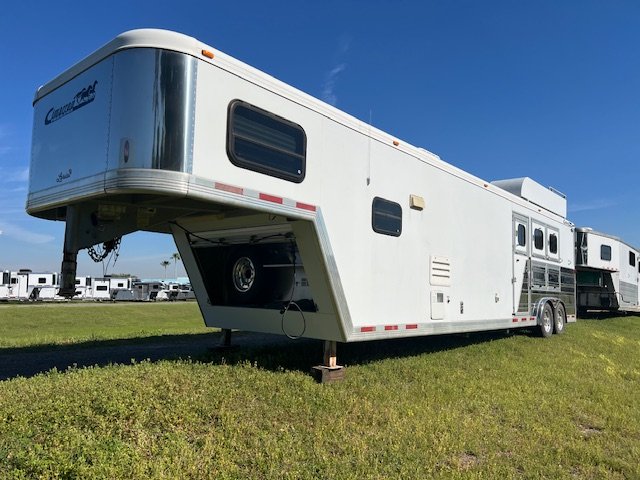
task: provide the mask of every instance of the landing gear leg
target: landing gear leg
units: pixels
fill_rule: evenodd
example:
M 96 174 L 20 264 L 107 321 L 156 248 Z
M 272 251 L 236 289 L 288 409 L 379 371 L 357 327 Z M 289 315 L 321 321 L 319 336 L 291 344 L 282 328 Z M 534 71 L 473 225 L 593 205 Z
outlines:
M 311 373 L 318 383 L 325 383 L 334 382 L 343 380 L 345 375 L 345 367 L 337 365 L 337 342 L 328 340 L 324 342 L 324 348 L 323 363 L 324 364 L 312 367 Z
M 231 329 L 222 329 L 221 332 L 221 336 L 219 346 L 221 348 L 229 348 L 233 345 L 231 343 L 232 333 Z

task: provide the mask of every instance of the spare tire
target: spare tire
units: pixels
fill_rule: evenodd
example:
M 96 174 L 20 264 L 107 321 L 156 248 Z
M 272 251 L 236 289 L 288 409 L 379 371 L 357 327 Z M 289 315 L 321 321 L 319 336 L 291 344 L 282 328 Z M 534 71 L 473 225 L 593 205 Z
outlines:
M 227 299 L 227 304 L 232 305 L 258 305 L 264 303 L 270 276 L 268 270 L 264 268 L 264 262 L 259 248 L 241 247 L 233 251 L 229 255 L 225 270 L 225 288 Z

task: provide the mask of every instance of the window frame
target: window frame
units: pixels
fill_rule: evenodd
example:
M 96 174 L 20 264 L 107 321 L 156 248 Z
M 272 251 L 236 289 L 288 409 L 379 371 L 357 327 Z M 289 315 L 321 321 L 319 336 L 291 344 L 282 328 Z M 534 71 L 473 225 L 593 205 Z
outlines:
M 600 247 L 600 260 L 610 262 L 612 259 L 612 247 L 609 245 L 605 244 L 601 244 Z M 608 258 L 606 258 L 603 254 L 605 250 L 603 249 L 608 249 Z
M 371 216 L 371 222 L 372 228 L 374 232 L 380 234 L 395 237 L 401 236 L 402 232 L 402 223 L 403 217 L 402 206 L 397 202 L 386 199 L 382 197 L 377 196 L 372 199 Z M 386 229 L 380 228 L 376 224 L 376 203 L 383 203 L 392 206 L 399 208 L 400 217 L 399 215 L 400 222 L 398 230 L 394 231 Z
M 635 252 L 634 252 L 630 250 L 629 253 L 629 265 L 635 267 L 636 265 L 636 257 L 637 259 Z
M 228 157 L 231 163 L 238 167 L 266 175 L 295 183 L 301 183 L 305 179 L 306 173 L 307 141 L 307 137 L 306 132 L 302 126 L 267 110 L 261 108 L 240 99 L 235 99 L 230 102 L 228 107 L 227 124 L 226 149 Z M 235 136 L 233 127 L 234 113 L 238 106 L 245 108 L 297 130 L 301 133 L 302 147 L 300 174 L 295 174 L 261 163 L 239 157 L 233 147 Z M 263 144 L 261 147 L 275 151 L 280 151 L 288 155 L 295 156 L 298 155 L 279 150 L 268 145 Z

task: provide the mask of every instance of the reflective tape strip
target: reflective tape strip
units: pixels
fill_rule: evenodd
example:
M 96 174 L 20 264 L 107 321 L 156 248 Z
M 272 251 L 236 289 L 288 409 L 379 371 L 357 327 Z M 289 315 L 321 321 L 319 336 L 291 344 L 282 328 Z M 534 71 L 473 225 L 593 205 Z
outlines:
M 369 332 L 374 332 L 376 331 L 376 327 L 370 326 L 366 327 L 361 327 L 360 331 L 364 333 Z
M 405 329 L 417 329 L 418 327 L 418 325 L 416 324 L 407 324 L 405 327 Z
M 398 326 L 396 325 L 387 325 L 384 327 L 385 331 L 395 330 L 398 330 Z
M 283 198 L 263 193 L 260 193 L 258 198 L 261 200 L 269 201 L 270 202 L 279 204 L 283 204 Z
M 220 190 L 228 192 L 237 194 L 242 195 L 244 194 L 244 189 L 240 187 L 237 187 L 221 183 L 215 182 L 214 187 L 218 190 Z
M 296 208 L 297 208 L 314 212 L 316 211 L 316 206 L 300 202 L 296 202 Z
M 311 212 L 317 212 L 317 206 L 289 199 L 282 197 L 256 191 L 219 182 L 214 182 L 214 188 L 218 190 L 239 195 L 241 195 L 257 199 L 291 207 Z

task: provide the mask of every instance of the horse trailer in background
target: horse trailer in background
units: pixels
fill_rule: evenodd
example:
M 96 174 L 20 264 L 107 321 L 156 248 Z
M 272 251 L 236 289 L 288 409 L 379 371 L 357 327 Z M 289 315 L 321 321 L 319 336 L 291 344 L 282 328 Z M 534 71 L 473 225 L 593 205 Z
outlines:
M 66 221 L 61 293 L 73 297 L 77 251 L 140 230 L 172 234 L 186 268 L 207 326 L 325 339 L 325 366 L 335 367 L 335 343 L 412 336 L 538 326 L 544 336 L 563 331 L 566 321 L 575 321 L 575 279 L 572 223 L 566 219 L 566 198 L 526 178 L 491 184 L 442 161 L 437 155 L 409 145 L 196 40 L 180 34 L 158 30 L 135 30 L 121 35 L 37 90 L 34 101 L 34 123 L 28 213 L 45 219 Z
M 613 236 L 595 231 L 589 228 L 577 228 L 575 235 L 577 298 L 577 306 L 580 313 L 585 313 L 589 310 L 606 311 L 640 312 L 640 250 Z

